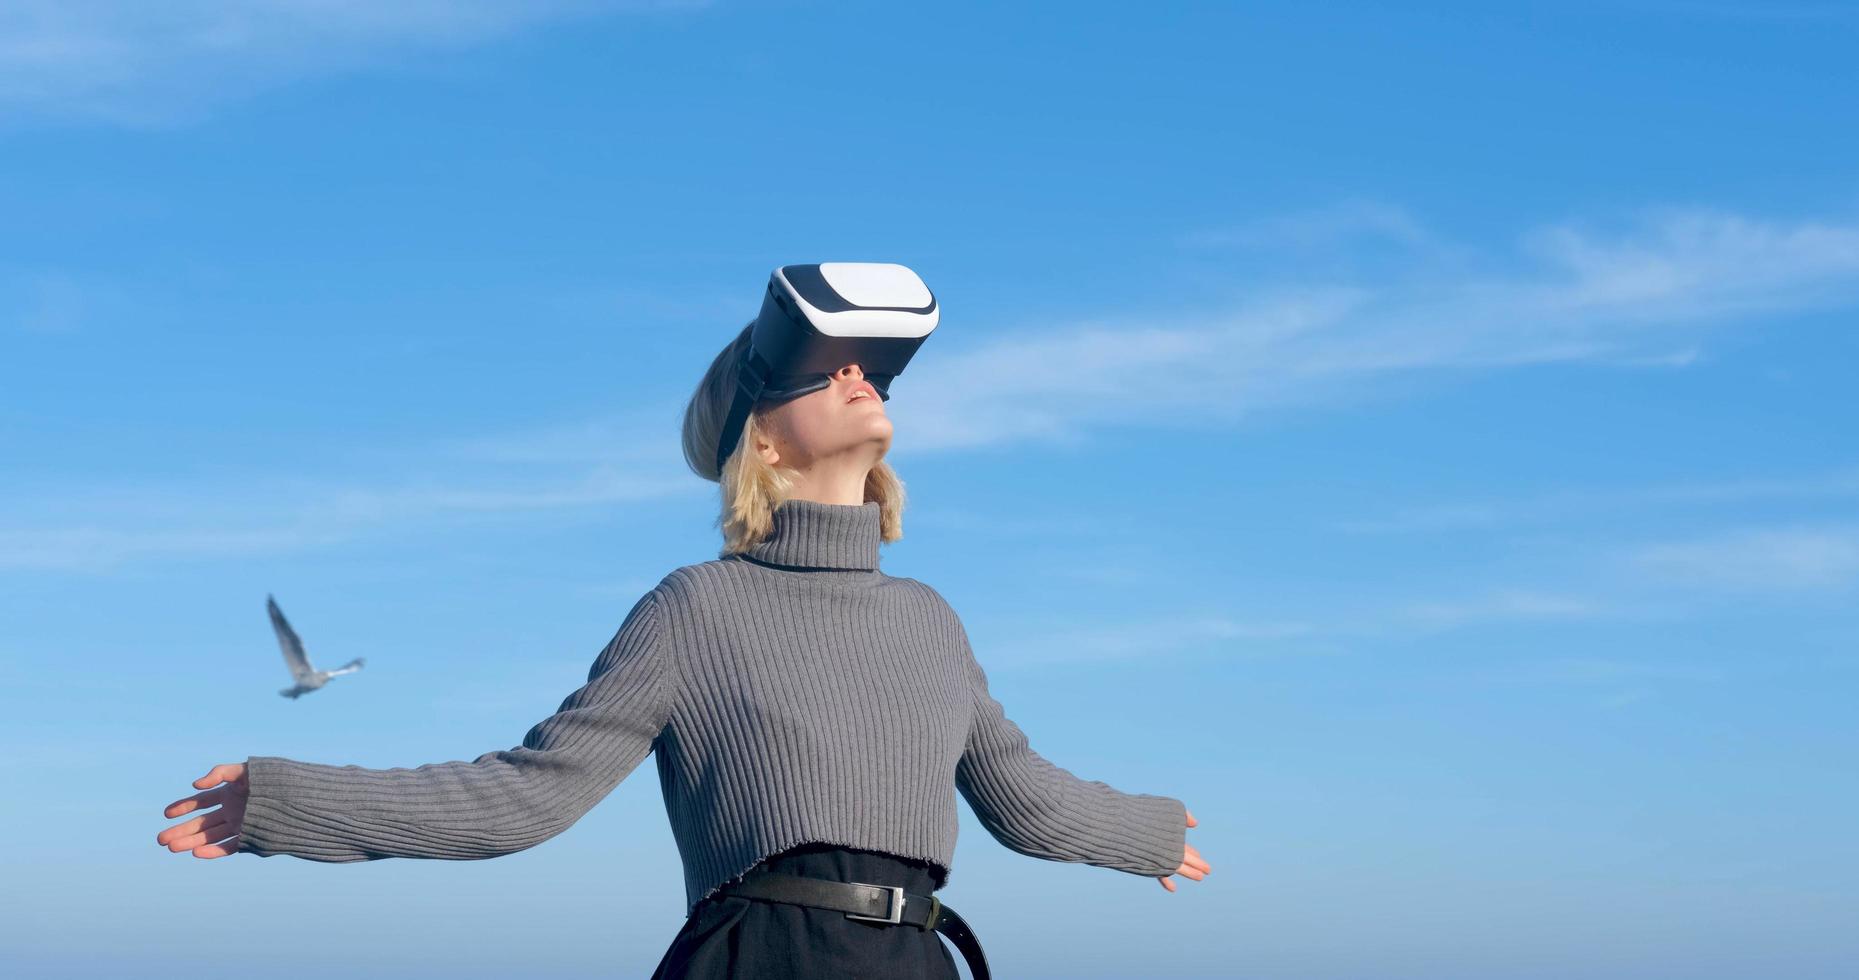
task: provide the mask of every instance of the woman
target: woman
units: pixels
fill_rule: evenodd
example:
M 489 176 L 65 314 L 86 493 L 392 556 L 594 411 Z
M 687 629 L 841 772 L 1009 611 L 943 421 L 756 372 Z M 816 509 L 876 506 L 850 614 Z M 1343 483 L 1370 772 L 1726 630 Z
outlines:
M 993 698 L 958 617 L 934 588 L 880 571 L 878 545 L 901 537 L 902 482 L 884 461 L 893 426 L 857 363 L 838 368 L 827 387 L 788 400 L 758 404 L 720 472 L 714 457 L 749 327 L 713 361 L 684 413 L 684 454 L 694 472 L 721 485 L 724 547 L 718 559 L 675 569 L 637 601 L 590 669 L 588 682 L 527 734 L 521 746 L 462 761 L 377 770 L 260 756 L 215 767 L 193 784 L 203 791 L 167 806 L 167 818 L 219 807 L 161 831 L 157 843 L 207 859 L 243 852 L 341 863 L 391 857 L 483 859 L 533 847 L 571 826 L 653 752 L 684 869 L 688 919 L 658 965 L 657 978 L 885 976 L 953 980 L 959 973 L 936 931 L 738 893 L 791 876 L 894 887 L 923 897 L 947 884 L 957 829 L 952 781 L 993 837 L 1020 854 L 1153 876 L 1174 892 L 1170 874 L 1200 880 L 1212 870 L 1184 835 L 1197 822 L 1177 798 L 1127 793 L 1076 776 L 1039 756 Z

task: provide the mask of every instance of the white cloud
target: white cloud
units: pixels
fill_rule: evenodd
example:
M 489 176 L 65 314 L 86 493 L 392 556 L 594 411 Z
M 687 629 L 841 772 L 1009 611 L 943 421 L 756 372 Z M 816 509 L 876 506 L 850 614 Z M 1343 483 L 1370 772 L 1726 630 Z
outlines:
M 1744 591 L 1809 590 L 1843 588 L 1859 584 L 1859 528 L 1847 526 L 1825 527 L 1791 526 L 1735 530 L 1697 539 L 1650 544 L 1633 550 L 1627 556 L 1630 562 L 1661 578 L 1689 585 Z
M 17 334 L 59 337 L 79 334 L 96 324 L 133 313 L 135 305 L 120 287 L 104 278 L 92 274 L 44 267 L 0 267 L 0 335 Z
M 1372 607 L 1365 603 L 1326 610 L 1322 616 L 1246 618 L 1227 612 L 1185 611 L 1171 614 L 1084 623 L 1068 620 L 1062 626 L 1043 621 L 1019 621 L 1001 625 L 1008 637 L 999 641 L 976 639 L 984 667 L 1011 669 L 1048 664 L 1119 661 L 1197 653 L 1235 656 L 1333 654 L 1365 641 L 1414 636 L 1479 625 L 1514 621 L 1581 620 L 1628 615 L 1631 611 L 1583 597 L 1517 588 L 1496 588 L 1468 597 L 1445 601 L 1417 601 Z
M 610 412 L 597 417 L 541 425 L 519 431 L 465 437 L 443 441 L 434 448 L 441 453 L 463 459 L 497 463 L 553 465 L 623 465 L 664 457 L 663 447 L 677 439 L 681 430 L 684 405 L 656 404 Z
M 1726 677 L 1722 667 L 1659 661 L 1635 661 L 1612 658 L 1570 656 L 1545 660 L 1525 665 L 1515 672 L 1525 680 L 1588 685 L 1605 685 L 1623 682 L 1648 681 L 1718 682 Z
M 1034 441 L 1077 444 L 1098 428 L 1123 425 L 1186 427 L 1230 425 L 1253 411 L 1366 397 L 1374 380 L 1424 372 L 1483 370 L 1556 363 L 1680 367 L 1698 358 L 1700 341 L 1712 330 L 1761 324 L 1760 315 L 1844 307 L 1859 297 L 1859 224 L 1766 222 L 1707 210 L 1657 212 L 1630 233 L 1606 235 L 1558 225 L 1524 236 L 1530 267 L 1513 275 L 1372 288 L 1358 285 L 1283 293 L 1223 315 L 1103 318 L 1056 329 L 1018 332 L 956 350 L 928 348 L 912 368 L 910 397 L 895 402 L 900 451 L 932 451 L 987 447 Z
M 1859 497 L 1859 467 L 1846 467 L 1819 474 L 1787 477 L 1764 477 L 1679 482 L 1642 486 L 1578 488 L 1507 499 L 1447 502 L 1401 510 L 1385 517 L 1341 521 L 1332 526 L 1339 530 L 1358 532 L 1412 532 L 1508 526 L 1626 508 L 1669 505 L 1727 504 L 1772 500 Z
M 1844 3 L 1785 3 L 1768 0 L 1761 2 L 1698 2 L 1694 0 L 1671 0 L 1665 3 L 1654 0 L 1633 0 L 1632 7 L 1664 15 L 1705 16 L 1739 19 L 1832 23 L 1847 26 L 1859 19 L 1859 11 Z
M 1184 236 L 1183 244 L 1200 247 L 1233 247 L 1274 250 L 1323 248 L 1365 239 L 1381 239 L 1407 245 L 1423 244 L 1431 240 L 1431 235 L 1416 218 L 1402 208 L 1377 201 L 1346 201 L 1290 214 L 1271 216 L 1224 228 L 1197 232 Z
M 83 526 L 62 528 L 0 528 L 0 570 L 40 570 L 97 571 L 135 560 L 192 557 L 221 557 L 245 554 L 291 551 L 343 538 L 341 530 L 311 531 L 298 527 L 227 528 L 200 526 L 176 528 Z
M 1690 212 L 1663 217 L 1636 235 L 1605 238 L 1563 228 L 1531 237 L 1543 262 L 1534 273 L 1418 289 L 1342 288 L 1282 296 L 1228 316 L 1165 325 L 1143 320 L 1081 323 L 1067 329 L 1013 335 L 946 353 L 927 352 L 912 370 L 911 396 L 891 403 L 901 451 L 944 451 L 1087 439 L 1100 426 L 1211 427 L 1233 424 L 1250 411 L 1363 396 L 1373 379 L 1403 373 L 1552 362 L 1634 364 L 1730 316 L 1836 304 L 1859 288 L 1859 226 L 1815 222 L 1784 224 Z M 650 405 L 629 413 L 372 455 L 412 469 L 414 478 L 315 483 L 259 477 L 238 484 L 48 488 L 36 502 L 15 485 L 4 502 L 10 526 L 0 526 L 0 568 L 97 567 L 140 558 L 230 554 L 318 546 L 367 527 L 443 514 L 550 510 L 710 490 L 686 471 L 674 445 L 681 405 Z M 1397 517 L 1394 525 L 1482 525 L 1583 502 L 1549 499 L 1519 504 L 1465 504 Z M 1843 575 L 1846 551 L 1763 539 L 1741 545 L 1761 549 L 1795 581 Z M 1780 480 L 1656 491 L 1645 496 L 1809 492 Z M 1419 612 L 1435 621 L 1478 616 L 1475 607 Z M 1647 561 L 1675 569 L 1693 552 L 1668 551 Z M 1859 483 L 1856 471 L 1828 479 L 1828 486 Z M 1510 596 L 1510 613 L 1531 613 L 1524 599 Z
M 0 6 L 0 110 L 50 115 L 73 115 L 136 124 L 161 124 L 186 119 L 225 100 L 237 98 L 292 79 L 375 64 L 404 50 L 480 43 L 548 21 L 613 11 L 700 6 L 701 0 L 239 0 L 14 0 Z
M 169 521 L 147 522 L 117 511 L 101 510 L 91 523 L 62 527 L 0 526 L 0 570 L 100 571 L 134 561 L 229 557 L 290 552 L 339 544 L 380 528 L 455 517 L 464 512 L 491 513 L 532 512 L 673 497 L 698 491 L 696 477 L 664 474 L 595 473 L 559 484 L 537 481 L 522 487 L 334 487 L 265 505 L 245 494 L 233 499 L 209 489 L 178 492 L 194 499 L 188 512 Z M 222 511 L 238 511 L 239 517 L 222 517 Z
M 1574 655 L 1517 663 L 1494 663 L 1472 675 L 1501 683 L 1566 689 L 1580 693 L 1577 698 L 1595 708 L 1618 710 L 1681 691 L 1688 685 L 1723 683 L 1730 673 L 1721 666 L 1666 660 L 1635 660 Z
M 1606 614 L 1606 607 L 1592 600 L 1571 596 L 1520 589 L 1496 589 L 1471 599 L 1447 602 L 1432 601 L 1412 603 L 1397 610 L 1397 618 L 1432 627 L 1451 627 L 1484 620 L 1538 619 L 1581 619 Z
M 1214 649 L 1244 652 L 1243 641 L 1271 641 L 1304 637 L 1312 632 L 1310 625 L 1292 621 L 1242 621 L 1224 614 L 1184 614 L 1056 629 L 1042 629 L 1035 635 L 998 644 L 982 643 L 988 650 L 977 653 L 985 668 L 1001 667 L 1008 669 L 1046 664 L 1125 660 L 1174 654 L 1186 651 Z
M 56 274 L 18 275 L 0 275 L 0 326 L 31 334 L 69 334 L 79 329 L 91 304 L 87 290 L 69 275 Z
M 382 529 L 491 514 L 540 513 L 710 492 L 712 486 L 691 475 L 675 452 L 675 434 L 641 415 L 597 422 L 566 432 L 559 428 L 442 442 L 432 447 L 367 452 L 370 457 L 390 458 L 415 475 L 307 479 L 258 474 L 202 482 L 129 479 L 120 484 L 85 487 L 16 488 L 0 505 L 9 522 L 0 526 L 0 570 L 102 571 L 130 562 L 282 553 L 335 545 Z M 527 444 L 536 450 L 527 456 L 517 451 Z
M 1623 322 L 1712 316 L 1815 305 L 1815 300 L 1850 299 L 1859 267 L 1859 226 L 1810 222 L 1787 224 L 1759 221 L 1721 212 L 1673 210 L 1658 215 L 1644 234 L 1601 238 L 1566 225 L 1541 230 L 1530 238 L 1530 247 L 1571 276 L 1567 281 L 1541 289 L 1540 304 L 1543 310 L 1585 311 Z

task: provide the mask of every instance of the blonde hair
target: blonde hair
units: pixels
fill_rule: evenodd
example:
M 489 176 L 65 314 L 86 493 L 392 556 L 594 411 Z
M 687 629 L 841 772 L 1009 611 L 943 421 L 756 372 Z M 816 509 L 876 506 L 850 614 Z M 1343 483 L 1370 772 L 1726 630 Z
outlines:
M 720 557 L 744 551 L 762 541 L 772 529 L 774 511 L 791 493 L 794 471 L 789 467 L 769 464 L 752 450 L 759 432 L 758 418 L 768 403 L 759 403 L 749 414 L 738 442 L 719 473 L 714 458 L 738 379 L 742 352 L 749 345 L 753 321 L 716 356 L 687 403 L 682 430 L 682 448 L 687 465 L 700 477 L 720 485 L 722 507 L 717 523 L 725 538 Z M 901 515 L 905 499 L 904 484 L 887 462 L 881 459 L 867 473 L 862 499 L 879 503 L 881 541 L 889 542 L 902 538 Z

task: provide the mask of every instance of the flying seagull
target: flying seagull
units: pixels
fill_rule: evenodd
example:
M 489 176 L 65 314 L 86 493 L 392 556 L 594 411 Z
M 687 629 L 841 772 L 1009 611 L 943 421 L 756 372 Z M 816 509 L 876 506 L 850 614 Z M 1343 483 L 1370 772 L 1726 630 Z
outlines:
M 278 637 L 285 661 L 295 680 L 294 686 L 280 691 L 281 695 L 294 699 L 324 686 L 330 677 L 360 670 L 364 662 L 362 658 L 357 658 L 334 670 L 316 670 L 309 662 L 300 639 L 288 623 L 272 597 L 267 595 L 267 605 L 271 621 Z

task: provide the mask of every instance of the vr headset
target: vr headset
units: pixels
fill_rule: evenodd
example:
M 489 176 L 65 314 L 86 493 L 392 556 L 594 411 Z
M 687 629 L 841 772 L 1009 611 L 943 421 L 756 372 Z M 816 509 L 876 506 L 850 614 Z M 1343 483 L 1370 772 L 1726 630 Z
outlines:
M 939 310 L 933 294 L 911 269 L 891 263 L 822 263 L 784 266 L 774 269 L 740 365 L 739 379 L 717 449 L 718 474 L 738 441 L 753 406 L 764 400 L 783 401 L 830 387 L 833 372 L 856 362 L 883 400 L 889 400 L 888 387 L 939 322 Z

